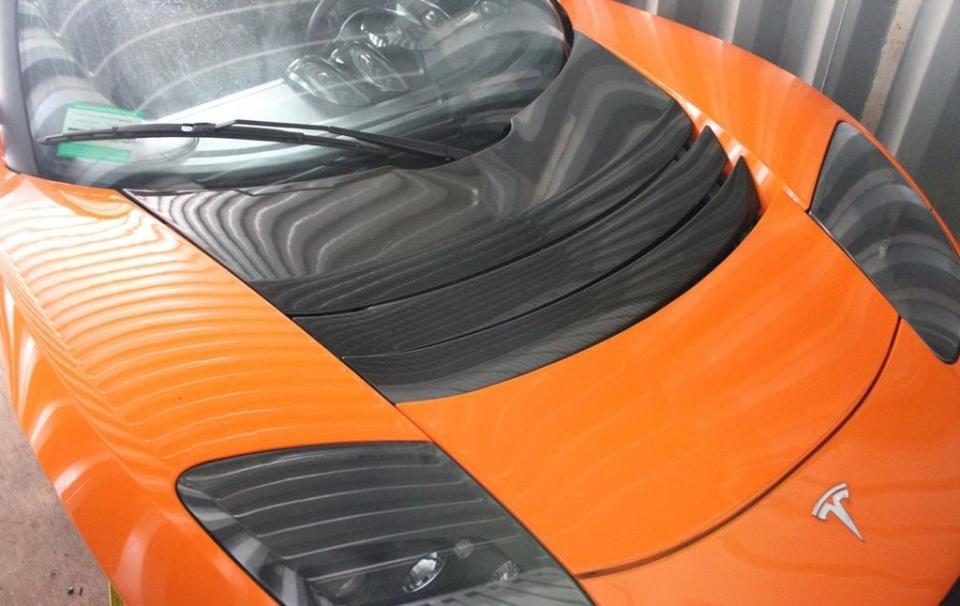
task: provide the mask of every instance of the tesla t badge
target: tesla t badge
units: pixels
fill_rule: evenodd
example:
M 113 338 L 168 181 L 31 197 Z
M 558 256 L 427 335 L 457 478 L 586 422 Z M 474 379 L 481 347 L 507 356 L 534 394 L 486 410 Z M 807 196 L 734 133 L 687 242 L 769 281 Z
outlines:
M 863 537 L 850 515 L 845 508 L 843 502 L 849 498 L 850 492 L 847 483 L 839 483 L 828 490 L 819 498 L 812 511 L 812 515 L 822 521 L 826 521 L 831 513 L 836 517 L 860 540 L 864 541 Z

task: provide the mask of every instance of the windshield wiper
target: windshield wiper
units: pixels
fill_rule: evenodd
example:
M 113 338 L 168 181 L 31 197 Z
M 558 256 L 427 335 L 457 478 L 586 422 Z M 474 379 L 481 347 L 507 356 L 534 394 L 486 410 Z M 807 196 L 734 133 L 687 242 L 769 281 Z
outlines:
M 249 120 L 233 120 L 219 124 L 207 123 L 154 123 L 123 125 L 106 129 L 79 130 L 43 137 L 39 142 L 48 145 L 71 142 L 144 138 L 212 138 L 248 140 L 283 143 L 295 145 L 311 145 L 383 154 L 387 150 L 396 150 L 450 160 L 460 159 L 470 154 L 470 150 L 444 144 L 403 137 L 373 133 L 333 126 Z M 355 139 L 351 141 L 327 136 L 306 134 L 310 131 L 322 132 Z

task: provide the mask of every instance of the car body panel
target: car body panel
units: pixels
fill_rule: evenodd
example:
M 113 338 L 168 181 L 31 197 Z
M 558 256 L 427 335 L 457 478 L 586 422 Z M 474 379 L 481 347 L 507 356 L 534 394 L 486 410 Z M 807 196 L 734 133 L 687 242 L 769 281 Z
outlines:
M 958 371 L 935 360 L 890 306 L 837 245 L 805 214 L 835 124 L 852 118 L 809 86 L 755 56 L 700 33 L 609 0 L 561 0 L 575 26 L 674 96 L 695 122 L 716 132 L 732 162 L 743 157 L 751 169 L 765 214 L 739 248 L 694 288 L 647 320 L 589 349 L 521 377 L 464 395 L 393 407 L 297 326 L 213 260 L 122 195 L 0 171 L 0 279 L 3 285 L 0 327 L 13 405 L 38 458 L 96 557 L 130 604 L 271 603 L 266 593 L 204 532 L 178 501 L 174 487 L 179 473 L 196 464 L 233 455 L 301 445 L 433 439 L 500 500 L 603 604 L 710 600 L 759 601 L 801 585 L 823 601 L 864 601 L 933 596 L 957 570 L 956 512 L 960 507 L 956 478 L 943 462 L 956 460 Z M 839 480 L 851 482 L 853 512 L 873 551 L 869 566 L 857 564 L 863 546 L 834 520 L 821 524 L 808 511 L 823 490 Z M 909 405 L 931 401 L 930 414 L 914 414 Z M 940 559 L 924 571 L 922 553 Z M 895 332 L 898 343 L 880 379 Z M 903 574 L 887 569 L 901 562 Z
M 423 440 L 425 436 L 374 391 L 280 313 L 216 263 L 123 196 L 101 190 L 57 184 L 0 170 L 0 274 L 4 288 L 2 332 L 12 402 L 26 435 L 77 527 L 122 595 L 132 603 L 258 603 L 266 595 L 206 534 L 179 502 L 173 487 L 180 472 L 194 465 L 242 452 L 318 443 Z
M 499 142 L 464 158 L 437 166 L 413 168 L 387 166 L 359 172 L 256 187 L 127 194 L 220 262 L 295 321 L 393 402 L 451 395 L 503 380 L 571 354 L 622 329 L 678 295 L 721 260 L 754 222 L 757 208 L 751 180 L 744 167 L 718 187 L 728 157 L 708 131 L 693 144 L 691 121 L 674 100 L 590 39 L 576 34 L 565 66 L 543 94 L 512 117 L 509 132 Z M 665 263 L 682 258 L 666 272 Z
M 560 3 L 568 13 L 575 28 L 595 40 L 677 99 L 698 126 L 710 125 L 733 157 L 744 156 L 750 165 L 763 201 L 769 203 L 771 197 L 763 193 L 782 190 L 804 209 L 808 208 L 822 161 L 836 122 L 853 119 L 837 105 L 795 76 L 749 52 L 696 30 L 612 0 L 566 0 Z
M 851 262 L 796 205 L 784 197 L 772 205 L 740 246 L 714 271 L 684 295 L 643 322 L 583 352 L 515 379 L 456 397 L 399 405 L 425 432 L 489 488 L 576 574 L 591 573 L 657 557 L 699 537 L 756 499 L 823 441 L 862 399 L 886 356 L 897 319 L 891 307 Z
M 885 147 L 852 116 L 823 94 L 789 72 L 744 49 L 689 27 L 614 0 L 558 0 L 577 30 L 592 38 L 677 99 L 699 128 L 710 126 L 734 157 L 744 157 L 752 169 L 763 203 L 770 202 L 766 192 L 782 190 L 803 209 L 809 209 L 823 159 L 837 123 L 844 121 L 856 126 L 895 166 L 928 207 L 933 208 L 916 183 Z M 934 213 L 954 245 L 960 249 L 960 242 L 939 216 Z
M 957 514 L 960 501 L 960 468 L 949 463 L 960 459 L 960 436 L 956 430 L 960 411 L 960 367 L 941 364 L 908 324 L 902 322 L 886 368 L 864 402 L 827 445 L 757 505 L 704 540 L 661 560 L 621 573 L 583 580 L 586 588 L 600 604 L 663 604 L 696 603 L 766 604 L 786 595 L 793 604 L 936 604 L 946 596 L 960 569 L 960 518 Z M 850 497 L 843 505 L 865 537 L 862 543 L 833 516 L 822 522 L 810 514 L 821 493 L 839 482 L 848 482 Z

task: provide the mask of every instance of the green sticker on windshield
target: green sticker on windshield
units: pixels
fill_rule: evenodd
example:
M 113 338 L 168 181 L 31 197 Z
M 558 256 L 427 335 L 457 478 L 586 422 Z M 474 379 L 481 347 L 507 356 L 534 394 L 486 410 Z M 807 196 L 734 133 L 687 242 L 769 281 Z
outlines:
M 69 105 L 64 119 L 63 132 L 67 133 L 87 130 L 102 129 L 133 124 L 141 124 L 144 120 L 144 112 L 128 110 L 107 106 L 76 102 Z M 57 148 L 57 156 L 75 158 L 123 164 L 129 164 L 135 143 L 133 139 L 60 143 Z

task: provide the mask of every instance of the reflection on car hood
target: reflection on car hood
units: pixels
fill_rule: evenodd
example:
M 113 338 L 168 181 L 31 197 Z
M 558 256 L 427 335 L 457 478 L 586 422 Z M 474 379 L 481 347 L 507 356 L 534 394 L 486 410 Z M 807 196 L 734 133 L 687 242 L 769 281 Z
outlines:
M 132 195 L 230 268 L 394 401 L 438 397 L 477 388 L 521 374 L 579 350 L 624 329 L 670 301 L 703 276 L 728 253 L 753 222 L 757 212 L 756 194 L 744 167 L 724 177 L 725 154 L 709 130 L 690 145 L 691 123 L 671 98 L 588 39 L 580 37 L 560 78 L 515 120 L 513 130 L 502 143 L 461 161 L 426 170 L 384 169 L 346 177 L 255 190 Z
M 663 556 L 731 519 L 815 450 L 856 407 L 881 369 L 897 318 L 879 294 L 799 207 L 788 201 L 770 205 L 750 231 L 758 209 L 750 175 L 741 163 L 726 172 L 725 156 L 708 128 L 693 140 L 690 122 L 673 100 L 593 42 L 578 36 L 573 54 L 553 87 L 515 120 L 513 132 L 500 144 L 465 160 L 422 171 L 382 170 L 334 179 L 254 190 L 169 193 L 132 192 L 134 197 L 230 268 L 400 405 L 401 409 L 499 498 L 576 574 L 598 574 Z

